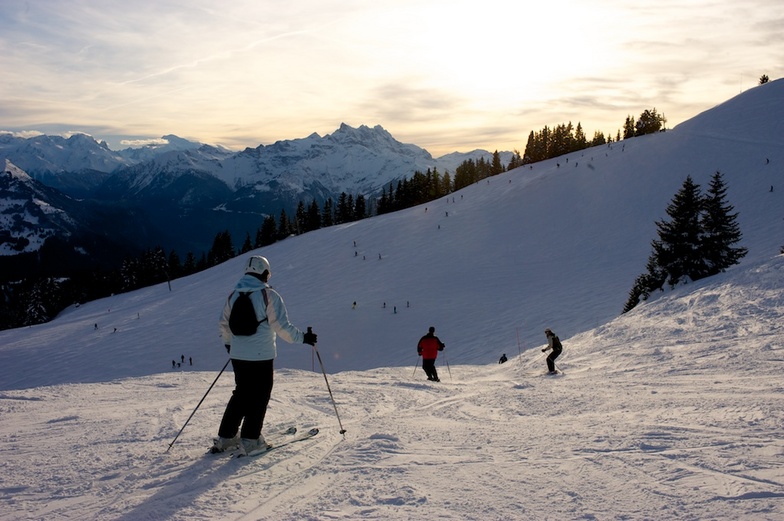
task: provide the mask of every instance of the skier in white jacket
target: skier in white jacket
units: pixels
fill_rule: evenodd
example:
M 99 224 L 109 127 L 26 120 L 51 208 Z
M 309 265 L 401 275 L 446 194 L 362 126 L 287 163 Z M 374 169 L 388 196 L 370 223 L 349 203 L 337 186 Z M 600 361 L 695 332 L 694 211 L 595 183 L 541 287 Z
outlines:
M 261 432 L 273 385 L 273 361 L 277 354 L 276 339 L 278 335 L 288 342 L 315 345 L 318 336 L 310 331 L 305 333 L 289 322 L 286 307 L 280 295 L 267 283 L 271 274 L 269 262 L 263 256 L 251 256 L 246 265 L 245 273 L 227 299 L 220 320 L 220 331 L 224 344 L 229 352 L 235 377 L 235 389 L 227 405 L 212 450 L 215 454 L 238 446 L 246 453 L 268 447 Z M 229 326 L 231 311 L 239 295 L 248 291 L 259 324 L 255 333 L 247 336 L 234 335 Z

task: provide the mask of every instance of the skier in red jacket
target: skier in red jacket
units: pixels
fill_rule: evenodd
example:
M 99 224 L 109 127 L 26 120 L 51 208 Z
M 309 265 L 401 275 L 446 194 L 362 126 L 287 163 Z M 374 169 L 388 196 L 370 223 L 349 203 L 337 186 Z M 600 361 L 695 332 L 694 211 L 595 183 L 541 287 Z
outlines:
M 422 367 L 430 381 L 440 382 L 435 366 L 435 361 L 439 351 L 443 351 L 445 344 L 441 342 L 439 338 L 434 335 L 435 328 L 431 326 L 427 334 L 419 340 L 417 348 L 418 355 L 422 356 Z

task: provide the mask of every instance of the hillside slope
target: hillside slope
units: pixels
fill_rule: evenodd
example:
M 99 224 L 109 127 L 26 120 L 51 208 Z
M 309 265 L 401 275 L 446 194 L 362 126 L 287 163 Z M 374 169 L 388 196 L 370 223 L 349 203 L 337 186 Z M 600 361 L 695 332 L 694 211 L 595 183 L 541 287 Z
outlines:
M 760 86 L 674 130 L 592 149 L 507 172 L 427 205 L 294 237 L 258 251 L 269 258 L 273 268 L 272 284 L 282 293 L 293 322 L 300 327 L 314 326 L 330 372 L 414 365 L 416 340 L 433 324 L 448 347 L 449 362 L 474 364 L 497 360 L 501 351 L 512 352 L 543 343 L 542 329 L 551 327 L 564 339 L 604 324 L 619 314 L 635 276 L 643 271 L 655 233 L 655 220 L 665 217 L 665 208 L 688 174 L 704 187 L 715 170 L 723 172 L 749 253 L 740 269 L 776 256 L 784 238 L 782 169 L 784 149 L 772 133 L 781 126 L 777 113 L 766 109 L 784 100 L 784 81 Z M 5 389 L 153 374 L 166 370 L 174 357 L 191 356 L 204 368 L 222 367 L 225 353 L 217 333 L 217 319 L 225 298 L 241 273 L 245 257 L 238 257 L 207 271 L 173 282 L 171 293 L 165 284 L 71 308 L 53 322 L 22 330 L 0 332 L 0 381 Z M 307 348 L 280 343 L 277 367 L 311 369 L 314 362 Z M 17 355 L 21 351 L 33 353 L 52 364 L 32 367 Z M 767 137 L 763 140 L 737 139 L 742 135 Z M 736 132 L 720 138 L 731 123 Z

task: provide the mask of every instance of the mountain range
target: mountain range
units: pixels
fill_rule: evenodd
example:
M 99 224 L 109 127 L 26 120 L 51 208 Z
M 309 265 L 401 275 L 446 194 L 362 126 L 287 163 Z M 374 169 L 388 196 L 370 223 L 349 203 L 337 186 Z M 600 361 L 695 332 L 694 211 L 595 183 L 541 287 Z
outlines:
M 247 233 L 253 236 L 266 215 L 278 216 L 283 209 L 291 216 L 299 202 L 335 200 L 343 193 L 371 198 L 396 181 L 430 169 L 450 173 L 465 160 L 491 159 L 492 153 L 482 150 L 452 154 L 436 159 L 419 146 L 399 142 L 381 126 L 353 128 L 343 123 L 334 133 L 323 136 L 314 133 L 306 138 L 282 141 L 236 152 L 222 147 L 196 143 L 171 135 L 163 136 L 158 144 L 117 151 L 83 133 L 67 137 L 42 135 L 26 139 L 0 133 L 0 156 L 6 174 L 0 184 L 3 219 L 8 225 L 0 236 L 0 260 L 9 276 L 20 274 L 16 267 L 29 266 L 32 253 L 40 263 L 40 251 L 47 241 L 59 241 L 68 247 L 58 249 L 58 256 L 65 252 L 77 262 L 80 252 L 102 264 L 133 251 L 160 246 L 168 250 L 206 252 L 217 232 L 229 230 L 238 245 Z M 52 212 L 37 212 L 33 220 L 27 209 L 45 204 Z M 510 161 L 512 153 L 502 152 L 502 161 Z

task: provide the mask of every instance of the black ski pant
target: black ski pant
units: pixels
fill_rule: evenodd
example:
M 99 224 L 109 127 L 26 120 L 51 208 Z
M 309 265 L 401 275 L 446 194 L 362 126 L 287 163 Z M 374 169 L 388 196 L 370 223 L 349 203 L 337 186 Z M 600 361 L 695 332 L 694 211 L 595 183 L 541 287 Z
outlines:
M 549 372 L 553 372 L 555 370 L 555 366 L 554 361 L 556 359 L 560 356 L 561 352 L 561 350 L 553 350 L 547 358 L 546 360 Z
M 240 437 L 248 439 L 259 439 L 273 386 L 273 360 L 250 361 L 231 359 L 235 377 L 235 388 L 225 410 L 219 429 L 218 436 L 226 438 L 233 438 L 237 433 L 241 425 Z
M 427 376 L 429 380 L 439 381 L 438 375 L 435 366 L 435 359 L 423 359 L 422 363 L 422 367 Z

